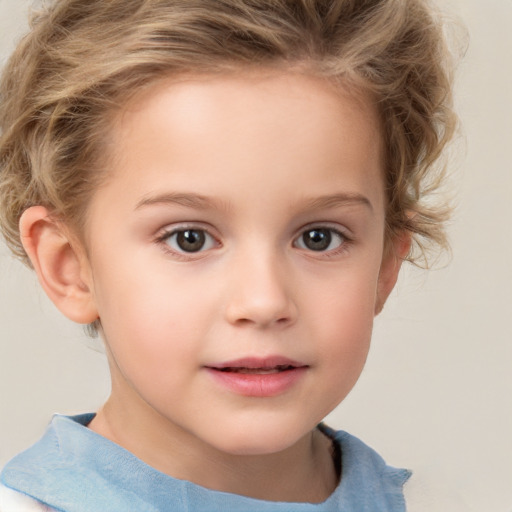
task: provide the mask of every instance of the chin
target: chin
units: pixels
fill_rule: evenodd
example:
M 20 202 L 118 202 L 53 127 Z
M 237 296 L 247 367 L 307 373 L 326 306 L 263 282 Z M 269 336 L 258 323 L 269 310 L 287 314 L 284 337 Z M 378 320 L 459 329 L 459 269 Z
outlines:
M 248 456 L 269 455 L 281 452 L 286 450 L 295 444 L 310 432 L 312 431 L 313 427 L 299 432 L 296 428 L 284 427 L 269 427 L 269 425 L 264 426 L 260 425 L 253 425 L 252 428 L 231 428 L 221 434 L 214 444 L 220 451 L 233 455 Z

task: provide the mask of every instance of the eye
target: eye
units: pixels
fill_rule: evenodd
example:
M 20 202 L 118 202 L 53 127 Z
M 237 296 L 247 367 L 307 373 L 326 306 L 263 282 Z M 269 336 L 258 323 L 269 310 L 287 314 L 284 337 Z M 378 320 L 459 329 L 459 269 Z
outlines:
M 201 229 L 183 229 L 179 230 L 175 230 L 163 236 L 161 240 L 169 246 L 173 250 L 177 252 L 194 253 L 210 249 L 214 247 L 216 243 L 213 237 L 205 231 Z
M 338 231 L 331 228 L 324 228 L 320 227 L 306 230 L 302 234 L 296 241 L 295 245 L 299 248 L 319 252 L 324 252 L 338 249 L 346 240 L 344 236 Z

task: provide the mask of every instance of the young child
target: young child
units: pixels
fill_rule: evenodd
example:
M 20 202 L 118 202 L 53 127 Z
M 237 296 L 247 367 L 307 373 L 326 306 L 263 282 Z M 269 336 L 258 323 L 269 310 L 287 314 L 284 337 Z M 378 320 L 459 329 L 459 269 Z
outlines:
M 417 261 L 429 246 L 445 244 L 442 222 L 447 212 L 426 199 L 440 182 L 442 172 L 435 163 L 453 131 L 449 66 L 441 27 L 427 0 L 58 0 L 39 13 L 5 69 L 1 89 L 0 195 L 2 231 L 13 252 L 34 269 L 45 291 L 63 314 L 100 335 L 105 343 L 112 379 L 112 394 L 99 412 L 74 417 L 56 416 L 41 440 L 7 464 L 1 475 L 0 510 L 117 511 L 394 511 L 415 510 L 409 471 L 388 466 L 376 452 L 351 435 L 329 429 L 321 420 L 346 397 L 361 373 L 369 347 L 374 316 L 380 312 L 395 283 L 403 259 Z

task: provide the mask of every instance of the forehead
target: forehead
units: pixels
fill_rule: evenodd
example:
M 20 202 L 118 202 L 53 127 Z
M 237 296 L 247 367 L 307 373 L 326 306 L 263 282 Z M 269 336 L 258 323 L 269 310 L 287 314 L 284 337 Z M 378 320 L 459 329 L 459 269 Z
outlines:
M 221 185 L 228 183 L 242 191 L 246 199 L 253 195 L 261 201 L 262 183 L 289 195 L 290 187 L 299 195 L 327 194 L 338 183 L 349 191 L 364 188 L 375 196 L 374 200 L 382 203 L 382 143 L 376 107 L 369 97 L 317 77 L 298 73 L 260 70 L 219 76 L 184 76 L 160 81 L 132 98 L 117 114 L 111 130 L 111 180 L 121 187 L 136 179 L 139 196 L 158 192 L 160 187 L 209 195 L 222 195 Z
M 152 116 L 151 123 L 168 123 L 170 115 L 179 125 L 184 136 L 188 130 L 207 128 L 205 121 L 218 125 L 222 123 L 225 130 L 230 125 L 235 132 L 240 125 L 257 127 L 258 122 L 266 122 L 274 126 L 287 123 L 292 120 L 299 119 L 307 135 L 313 137 L 321 131 L 322 125 L 329 121 L 335 124 L 349 115 L 354 122 L 354 135 L 361 137 L 364 133 L 355 133 L 362 125 L 367 134 L 370 127 L 373 136 L 380 130 L 376 105 L 370 94 L 342 83 L 336 84 L 331 80 L 298 71 L 254 68 L 245 70 L 233 70 L 218 74 L 187 74 L 160 79 L 132 96 L 117 112 L 112 132 L 118 136 L 115 140 L 122 143 L 121 139 L 137 131 L 141 118 L 148 120 Z

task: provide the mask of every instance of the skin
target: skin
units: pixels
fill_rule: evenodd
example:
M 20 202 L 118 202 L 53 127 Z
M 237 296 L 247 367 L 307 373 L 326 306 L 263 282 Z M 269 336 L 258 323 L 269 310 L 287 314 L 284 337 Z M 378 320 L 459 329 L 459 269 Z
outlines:
M 317 78 L 295 73 L 264 71 L 219 77 L 193 77 L 160 83 L 132 100 L 117 117 L 111 132 L 110 177 L 92 198 L 87 216 L 84 248 L 40 206 L 24 213 L 21 224 L 25 247 L 48 294 L 67 316 L 78 322 L 101 321 L 112 377 L 112 394 L 89 428 L 117 443 L 160 471 L 211 488 L 269 500 L 321 502 L 327 498 L 337 483 L 330 452 L 330 442 L 314 427 L 345 398 L 359 377 L 369 350 L 373 321 L 393 287 L 408 241 L 396 240 L 394 250 L 384 252 L 385 200 L 381 162 L 382 146 L 377 114 L 369 98 L 352 95 Z M 207 367 L 245 357 L 264 358 L 279 355 L 299 362 L 306 368 L 292 386 L 273 396 L 246 396 L 226 388 L 213 377 Z M 196 252 L 186 252 L 177 244 L 177 233 L 189 229 L 205 234 L 205 245 Z M 314 228 L 330 233 L 332 243 L 324 250 L 311 250 L 302 237 Z

